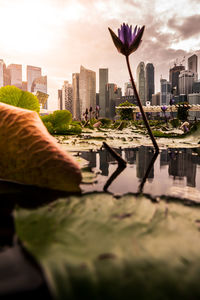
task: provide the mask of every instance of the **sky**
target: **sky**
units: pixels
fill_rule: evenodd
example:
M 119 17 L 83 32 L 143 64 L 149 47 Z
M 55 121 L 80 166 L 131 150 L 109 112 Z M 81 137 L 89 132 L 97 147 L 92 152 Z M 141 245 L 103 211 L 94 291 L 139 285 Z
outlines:
M 62 86 L 64 80 L 72 81 L 72 73 L 80 72 L 80 65 L 96 72 L 98 93 L 98 76 L 99 68 L 109 68 L 109 83 L 115 83 L 120 87 L 124 88 L 124 84 L 129 78 L 124 56 L 116 51 L 108 31 L 109 26 L 115 33 L 123 22 L 134 25 L 145 26 L 145 30 L 141 44 L 137 51 L 130 56 L 131 66 L 135 77 L 137 65 L 141 61 L 153 63 L 155 68 L 155 78 L 156 92 L 160 90 L 159 83 L 160 77 L 169 79 L 169 68 L 173 66 L 175 62 L 187 65 L 187 58 L 192 54 L 197 54 L 200 61 L 200 0 L 90 0 L 0 0 L 0 9 L 1 13 L 0 22 L 1 33 L 0 46 L 0 56 L 6 64 L 14 63 L 23 65 L 23 80 L 26 80 L 26 64 L 41 67 L 43 75 L 48 75 L 49 110 L 57 110 L 57 92 Z

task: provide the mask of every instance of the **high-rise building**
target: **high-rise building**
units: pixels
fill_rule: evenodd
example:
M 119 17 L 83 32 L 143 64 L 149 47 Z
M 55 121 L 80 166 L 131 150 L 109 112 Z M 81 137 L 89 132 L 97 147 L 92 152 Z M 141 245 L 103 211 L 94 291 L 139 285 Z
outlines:
M 93 71 L 87 69 L 82 66 L 80 67 L 79 84 L 79 90 L 80 108 L 80 112 L 81 120 L 83 117 L 84 112 L 85 114 L 86 109 L 90 109 L 91 106 L 94 111 L 96 107 L 96 73 Z
M 99 97 L 100 115 L 101 117 L 105 117 L 106 115 L 106 87 L 108 83 L 108 69 L 106 68 L 102 68 L 100 69 L 99 70 Z
M 7 68 L 8 71 L 9 69 L 10 79 L 10 85 L 15 86 L 18 88 L 22 89 L 22 65 L 16 64 L 10 64 Z
M 193 94 L 188 94 L 188 101 L 190 104 L 197 105 L 197 104 L 200 105 L 200 93 L 191 93 Z M 189 118 L 190 116 L 193 120 L 196 116 L 197 119 L 200 119 L 200 112 L 198 111 L 189 111 Z
M 125 93 L 125 96 L 133 96 L 134 94 L 134 92 L 131 82 L 126 82 L 124 86 L 125 87 L 124 91 L 125 91 L 124 95 Z
M 194 76 L 196 81 L 198 78 L 198 74 L 197 76 L 198 70 L 198 56 L 194 54 L 195 55 L 190 56 L 188 59 L 188 70 L 194 73 L 196 75 Z
M 4 59 L 0 59 L 0 87 L 7 86 L 5 85 L 10 85 L 10 73 L 8 69 L 7 71 L 6 65 L 3 60 Z
M 165 79 L 160 79 L 160 87 L 161 85 L 160 89 L 161 93 L 160 91 L 160 105 L 169 105 L 170 100 L 171 96 L 171 83 L 169 82 Z
M 3 60 L 1 58 L 0 60 L 0 87 L 3 87 L 4 85 L 4 65 L 5 65 Z
M 113 119 L 115 115 L 115 101 L 116 99 L 121 97 L 122 95 L 121 88 L 118 88 L 116 84 L 112 83 L 108 83 L 106 87 L 106 110 L 105 117 Z
M 152 95 L 152 105 L 155 106 L 159 106 L 160 104 L 160 92 L 157 93 Z
M 179 88 L 180 94 L 184 94 L 187 95 L 191 93 L 192 93 L 193 84 L 195 76 L 193 72 L 186 70 L 184 70 L 180 72 L 179 79 Z
M 169 82 L 170 80 L 173 95 L 179 95 L 179 76 L 181 71 L 185 70 L 185 67 L 182 65 L 177 66 L 176 63 L 173 68 L 170 69 L 169 74 Z
M 63 109 L 62 106 L 62 89 L 59 89 L 58 92 L 58 110 L 62 110 Z
M 198 81 L 193 82 L 193 88 L 192 86 L 193 93 L 200 93 L 200 80 Z
M 62 89 L 62 109 L 64 109 L 68 110 L 72 113 L 73 112 L 73 108 L 72 103 L 73 99 L 72 86 L 68 81 L 64 81 L 64 83 Z
M 41 92 L 47 95 L 47 76 L 41 76 L 33 80 L 31 89 L 33 93 Z M 47 109 L 48 105 L 48 98 L 47 96 L 45 104 L 43 104 L 43 108 L 46 109 Z
M 155 91 L 154 76 L 154 67 L 152 63 L 148 63 L 146 66 L 145 70 L 146 84 L 145 83 L 146 89 L 146 101 L 150 101 L 152 104 L 152 95 L 153 95 Z
M 38 67 L 27 65 L 27 90 L 30 92 L 34 92 L 33 89 L 32 85 L 35 79 L 40 78 L 42 74 L 41 73 L 41 69 L 42 68 Z
M 79 89 L 79 73 L 73 73 L 72 76 L 72 80 L 73 96 L 73 105 L 72 114 L 74 119 L 79 120 L 81 119 L 80 110 L 80 106 Z
M 137 88 L 140 99 L 142 103 L 142 105 L 146 105 L 145 94 L 145 66 L 144 62 L 140 62 L 137 68 L 136 75 L 137 73 Z
M 45 93 L 47 93 L 47 76 L 41 76 L 35 79 L 34 80 L 32 84 L 32 92 L 36 92 L 39 91 Z

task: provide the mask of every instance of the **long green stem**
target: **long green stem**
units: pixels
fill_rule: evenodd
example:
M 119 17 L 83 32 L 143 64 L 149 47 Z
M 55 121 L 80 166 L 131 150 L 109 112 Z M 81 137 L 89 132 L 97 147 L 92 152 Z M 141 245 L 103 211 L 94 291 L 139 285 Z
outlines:
M 159 148 L 157 143 L 154 137 L 151 129 L 149 124 L 145 113 L 143 109 L 142 104 L 137 91 L 133 78 L 130 66 L 129 60 L 129 56 L 126 56 L 126 60 L 129 73 L 130 77 L 134 92 L 135 96 L 137 100 L 137 102 L 139 106 L 141 114 L 142 114 L 143 120 L 147 129 L 153 144 L 156 151 L 157 152 L 159 152 Z

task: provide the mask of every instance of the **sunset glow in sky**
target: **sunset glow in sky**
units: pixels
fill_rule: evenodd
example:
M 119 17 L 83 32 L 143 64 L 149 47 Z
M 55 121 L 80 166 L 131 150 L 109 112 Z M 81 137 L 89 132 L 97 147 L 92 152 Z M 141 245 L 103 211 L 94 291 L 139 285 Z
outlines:
M 57 91 L 62 85 L 64 80 L 71 80 L 72 73 L 79 72 L 81 63 L 86 68 L 96 71 L 97 75 L 97 92 L 98 90 L 98 68 L 103 67 L 109 67 L 109 82 L 116 83 L 123 88 L 124 82 L 129 80 L 124 57 L 117 52 L 113 44 L 107 28 L 110 27 L 116 32 L 121 23 L 125 22 L 134 25 L 145 25 L 146 27 L 141 47 L 130 57 L 134 73 L 139 62 L 143 61 L 146 63 L 151 62 L 155 65 L 156 79 L 156 90 L 159 91 L 159 80 L 161 75 L 168 80 L 168 70 L 177 58 L 181 61 L 185 57 L 195 53 L 200 57 L 200 0 L 123 0 L 33 0 L 0 0 L 0 9 L 1 13 L 0 24 L 1 31 L 0 56 L 6 64 L 18 63 L 23 65 L 25 74 L 25 68 L 27 64 L 42 67 L 43 75 L 48 75 L 48 93 L 50 94 L 49 109 L 57 109 Z

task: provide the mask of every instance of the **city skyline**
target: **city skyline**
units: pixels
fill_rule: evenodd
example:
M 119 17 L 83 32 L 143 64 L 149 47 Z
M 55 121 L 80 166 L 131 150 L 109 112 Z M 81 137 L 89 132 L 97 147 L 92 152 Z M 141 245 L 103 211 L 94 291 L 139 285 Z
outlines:
M 29 1 L 20 0 L 0 1 L 0 5 L 2 16 L 0 22 L 3 29 L 0 48 L 1 56 L 7 65 L 16 64 L 40 66 L 48 76 L 48 87 L 50 108 L 56 109 L 57 103 L 57 91 L 66 79 L 71 82 L 72 73 L 79 72 L 80 65 L 84 65 L 88 69 L 95 71 L 97 75 L 97 92 L 98 88 L 98 68 L 108 68 L 110 73 L 110 81 L 123 88 L 129 78 L 123 56 L 119 54 L 113 46 L 108 30 L 108 25 L 116 32 L 121 23 L 126 22 L 130 24 L 146 25 L 143 41 L 139 49 L 131 57 L 131 62 L 135 75 L 137 66 L 140 61 L 153 63 L 155 67 L 155 93 L 160 89 L 160 74 L 168 80 L 168 71 L 178 57 L 180 62 L 185 55 L 186 59 L 195 52 L 199 59 L 200 50 L 200 32 L 199 27 L 200 17 L 197 13 L 200 9 L 200 3 L 196 0 L 165 1 L 161 0 L 148 1 L 112 0 L 91 1 L 83 0 L 72 1 L 36 0 L 30 9 Z

